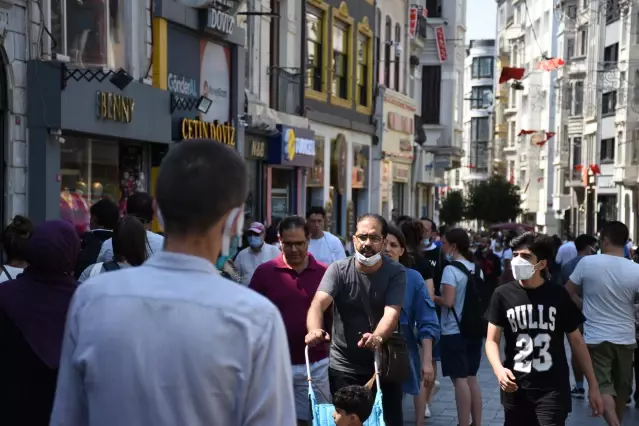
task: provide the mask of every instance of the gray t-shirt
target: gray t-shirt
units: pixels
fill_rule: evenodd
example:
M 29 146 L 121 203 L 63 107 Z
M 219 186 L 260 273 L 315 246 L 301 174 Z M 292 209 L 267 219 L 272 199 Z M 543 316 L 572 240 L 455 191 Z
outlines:
M 374 328 L 383 316 L 385 306 L 395 305 L 399 307 L 403 305 L 406 283 L 406 274 L 403 266 L 384 255 L 383 264 L 378 271 L 369 275 L 357 270 L 355 258 L 351 257 L 332 263 L 326 271 L 318 289 L 330 295 L 333 299 L 333 324 L 329 366 L 338 371 L 364 375 L 373 373 L 373 352 L 367 349 L 359 348 L 357 344 L 363 333 L 372 332 L 368 316 L 360 294 L 360 290 L 369 297 L 373 317 L 372 321 Z

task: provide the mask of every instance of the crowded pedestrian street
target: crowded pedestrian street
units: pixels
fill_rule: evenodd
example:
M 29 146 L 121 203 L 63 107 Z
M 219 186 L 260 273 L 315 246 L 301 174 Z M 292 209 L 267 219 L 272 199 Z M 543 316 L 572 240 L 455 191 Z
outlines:
M 504 411 L 500 401 L 500 394 L 495 377 L 489 364 L 484 357 L 478 375 L 478 379 L 481 387 L 483 399 L 483 421 L 482 426 L 502 426 L 504 422 Z M 430 407 L 432 415 L 430 419 L 426 420 L 425 424 L 429 426 L 457 426 L 458 423 L 454 391 L 450 380 L 443 379 L 438 393 L 434 396 Z M 573 411 L 566 422 L 566 426 L 598 426 L 606 424 L 603 419 L 592 417 L 587 400 L 583 399 L 573 399 Z M 405 398 L 404 405 L 404 426 L 414 426 L 414 407 L 411 400 Z M 631 403 L 627 409 L 626 417 L 623 425 L 639 425 L 639 409 L 633 408 Z M 437 375 L 441 378 L 441 369 Z M 566 344 L 567 353 L 570 349 Z

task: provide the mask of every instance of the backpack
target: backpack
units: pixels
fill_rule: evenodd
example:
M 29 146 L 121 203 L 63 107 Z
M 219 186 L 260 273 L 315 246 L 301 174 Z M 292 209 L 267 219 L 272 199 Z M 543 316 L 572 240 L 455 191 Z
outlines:
M 76 264 L 75 277 L 77 280 L 85 269 L 96 262 L 104 241 L 111 238 L 111 231 L 104 231 L 102 232 L 87 232 L 82 235 L 81 240 L 81 250 Z
M 452 312 L 459 327 L 460 332 L 464 337 L 473 338 L 479 338 L 484 337 L 487 329 L 487 323 L 484 317 L 490 301 L 490 290 L 481 276 L 481 268 L 475 266 L 475 270 L 472 274 L 464 264 L 458 261 L 454 261 L 450 265 L 462 271 L 467 276 L 467 281 L 462 310 L 463 316 L 461 322 L 453 306 Z
M 101 272 L 104 267 L 105 272 L 113 271 L 121 269 L 117 262 L 113 261 L 109 261 L 111 262 L 101 262 L 94 264 L 92 268 L 91 269 L 89 277 L 93 277 L 101 273 Z

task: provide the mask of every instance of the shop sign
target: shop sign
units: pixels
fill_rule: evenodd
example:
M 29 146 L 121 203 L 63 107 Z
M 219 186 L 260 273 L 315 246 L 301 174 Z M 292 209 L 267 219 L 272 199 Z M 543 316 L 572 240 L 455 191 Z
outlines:
M 167 87 L 170 92 L 175 93 L 181 95 L 193 97 L 198 97 L 198 93 L 196 80 L 192 78 L 188 78 L 172 73 L 168 73 L 168 78 Z
M 236 129 L 229 123 L 222 123 L 218 121 L 212 122 L 207 122 L 194 119 L 185 118 L 180 121 L 181 135 L 181 140 L 202 139 L 208 139 L 217 141 L 230 146 L 235 147 L 235 133 Z
M 448 57 L 447 52 L 447 47 L 445 35 L 444 28 L 443 26 L 436 26 L 435 29 L 436 39 L 437 45 L 437 49 L 440 62 L 442 63 L 446 61 Z
M 259 159 L 265 159 L 266 157 L 266 143 L 265 141 L 257 140 L 251 140 L 250 147 L 250 157 L 256 158 Z
M 409 178 L 410 170 L 409 166 L 397 164 L 393 164 L 393 181 L 396 182 L 403 183 L 407 183 L 409 182 Z
M 394 112 L 388 112 L 388 125 L 389 129 L 400 132 L 413 135 L 414 131 L 414 127 L 413 118 L 409 117 L 406 117 Z
M 315 141 L 315 134 L 312 130 L 303 128 L 296 128 L 285 126 L 278 126 L 280 134 L 273 137 L 272 141 L 269 145 L 269 163 L 310 168 L 314 166 L 316 152 Z
M 416 33 L 417 24 L 418 18 L 418 8 L 415 6 L 411 6 L 409 10 L 409 35 L 412 40 L 415 37 Z
M 103 120 L 107 120 L 124 123 L 132 123 L 135 101 L 133 98 L 127 97 L 113 93 L 98 91 L 96 95 L 96 103 L 97 117 Z
M 213 8 L 210 8 L 208 14 L 207 27 L 225 34 L 229 35 L 233 33 L 235 26 L 235 17 L 229 14 Z

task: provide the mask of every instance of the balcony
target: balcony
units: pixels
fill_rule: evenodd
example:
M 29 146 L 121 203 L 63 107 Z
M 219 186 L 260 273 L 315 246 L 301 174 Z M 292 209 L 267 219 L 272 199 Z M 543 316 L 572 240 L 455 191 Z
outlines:
M 426 141 L 422 147 L 426 152 L 434 155 L 434 164 L 436 169 L 441 169 L 448 170 L 461 167 L 461 161 L 465 151 L 459 146 L 453 143 L 452 137 L 444 137 L 442 134 L 445 126 L 440 125 L 432 125 L 417 123 L 422 126 L 426 135 Z
M 567 187 L 574 188 L 584 188 L 585 186 L 583 182 L 583 173 L 579 170 L 575 170 L 573 166 L 572 168 L 565 171 L 565 183 Z
M 564 149 L 563 149 L 556 152 L 553 161 L 553 165 L 557 166 L 566 167 L 568 166 L 570 154 L 568 150 Z
M 561 216 L 563 217 L 563 212 L 568 209 L 572 208 L 572 195 L 559 194 L 561 195 L 553 195 L 552 200 L 552 210 L 556 212 L 561 212 Z
M 291 115 L 300 115 L 300 89 L 301 73 L 295 72 L 281 68 L 271 68 L 271 80 L 272 84 L 275 89 L 272 94 L 271 103 L 271 107 L 281 112 Z

